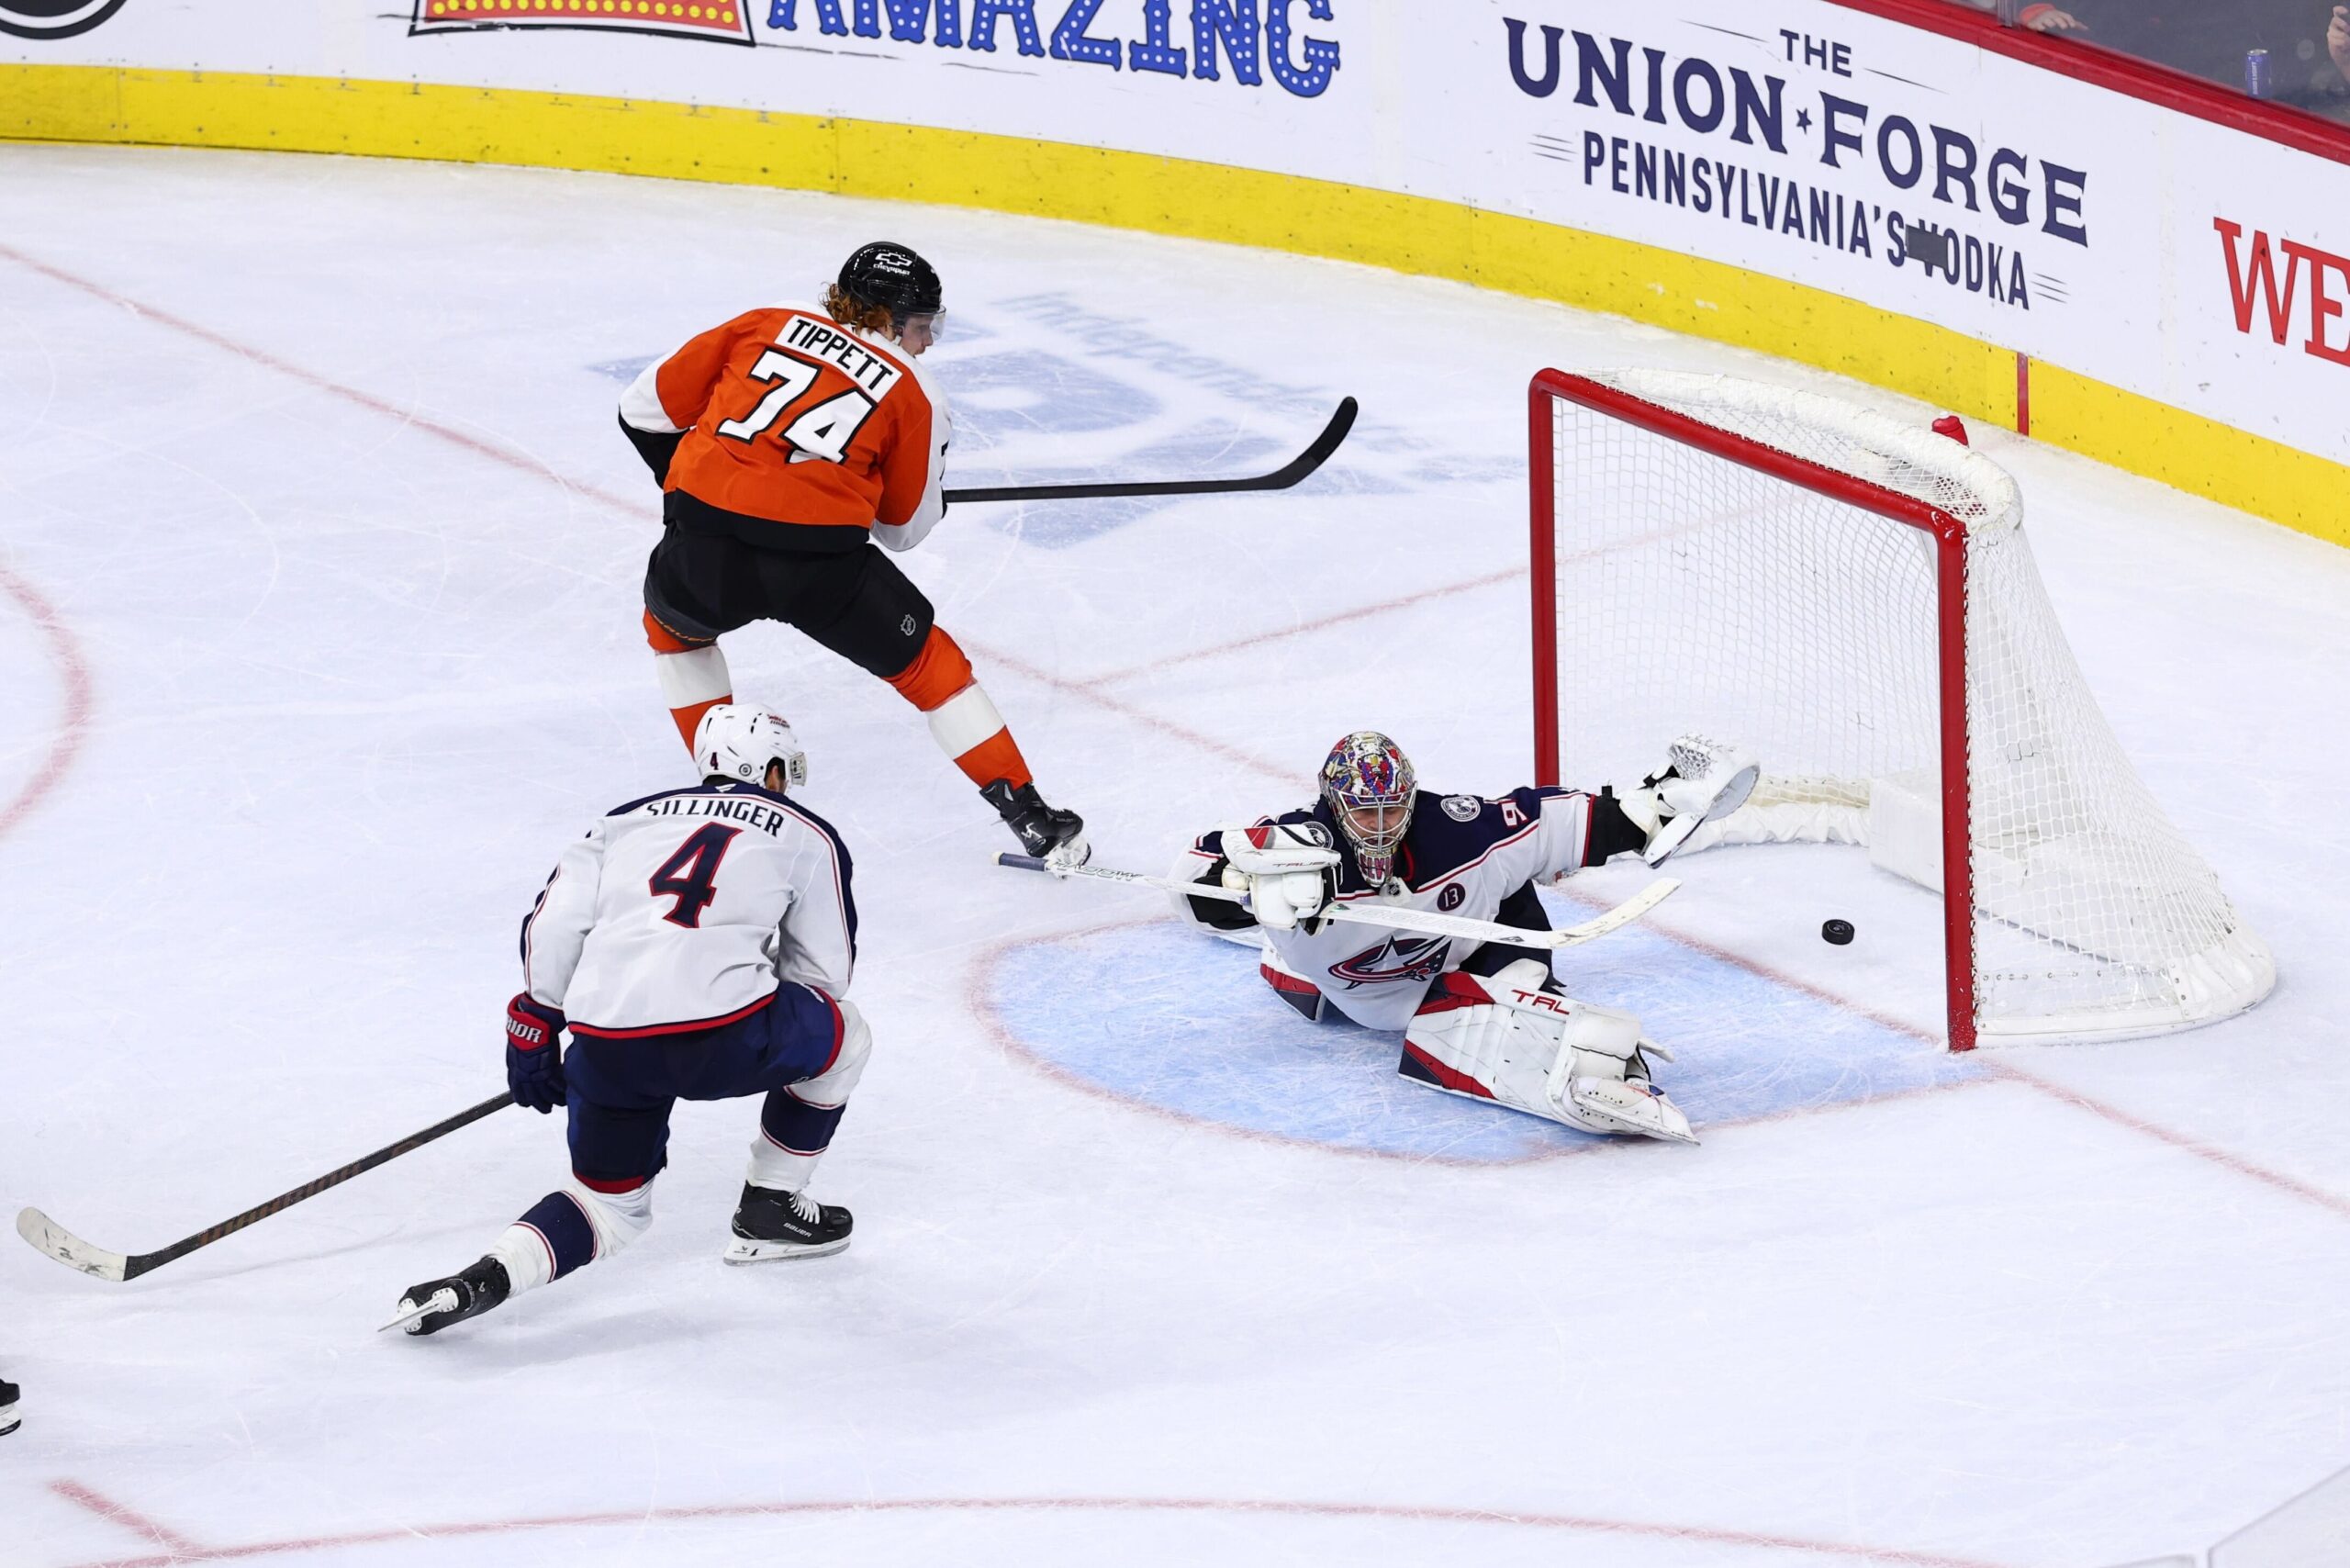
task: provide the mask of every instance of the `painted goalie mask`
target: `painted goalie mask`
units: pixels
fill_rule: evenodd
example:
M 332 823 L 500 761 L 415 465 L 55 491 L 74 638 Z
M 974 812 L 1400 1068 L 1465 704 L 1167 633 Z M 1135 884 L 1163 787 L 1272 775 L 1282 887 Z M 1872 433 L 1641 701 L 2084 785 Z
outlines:
M 1320 792 L 1353 851 L 1363 881 L 1375 889 L 1393 875 L 1394 855 L 1409 826 L 1416 787 L 1415 769 L 1396 744 L 1381 733 L 1365 731 L 1347 735 L 1334 746 L 1320 771 Z

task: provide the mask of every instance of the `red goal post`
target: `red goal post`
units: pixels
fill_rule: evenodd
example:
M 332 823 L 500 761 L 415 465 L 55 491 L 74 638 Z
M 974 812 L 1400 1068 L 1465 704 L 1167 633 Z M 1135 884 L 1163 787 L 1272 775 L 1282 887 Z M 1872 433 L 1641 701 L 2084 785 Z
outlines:
M 1755 803 L 1692 840 L 1693 849 L 1715 844 L 1802 841 L 1865 845 L 1876 863 L 1942 894 L 1949 1046 L 1961 1051 L 1991 1038 L 2110 1038 L 2191 1026 L 2251 1006 L 2273 986 L 2274 964 L 2138 780 L 2071 658 L 2022 535 L 2020 494 L 2004 471 L 1955 440 L 1825 398 L 1723 377 L 1654 371 L 1574 375 L 1546 369 L 1529 386 L 1530 561 L 1536 779 L 1598 784 L 1655 761 L 1673 734 L 1690 729 L 1753 746 L 1765 770 Z

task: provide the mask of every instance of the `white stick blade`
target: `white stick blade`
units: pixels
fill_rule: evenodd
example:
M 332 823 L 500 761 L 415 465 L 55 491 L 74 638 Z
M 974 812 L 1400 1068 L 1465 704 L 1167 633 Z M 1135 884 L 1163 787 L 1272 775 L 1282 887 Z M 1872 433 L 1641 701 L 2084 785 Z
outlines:
M 1662 878 L 1650 883 L 1631 898 L 1588 921 L 1559 932 L 1562 946 L 1579 943 L 1616 930 L 1646 913 L 1683 885 L 1677 878 Z
M 18 1234 L 32 1247 L 65 1265 L 93 1276 L 118 1282 L 124 1280 L 128 1260 L 125 1256 L 91 1246 L 50 1220 L 38 1209 L 28 1207 L 21 1210 L 16 1222 Z

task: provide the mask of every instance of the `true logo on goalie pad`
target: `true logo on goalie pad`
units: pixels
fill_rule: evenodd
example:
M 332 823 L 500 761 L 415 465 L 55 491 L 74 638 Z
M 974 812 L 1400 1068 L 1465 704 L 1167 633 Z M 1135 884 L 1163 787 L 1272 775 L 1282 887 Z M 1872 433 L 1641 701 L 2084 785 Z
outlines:
M 1442 799 L 1441 808 L 1451 818 L 1464 823 L 1475 821 L 1481 813 L 1482 802 L 1475 798 L 1463 795 L 1450 795 Z

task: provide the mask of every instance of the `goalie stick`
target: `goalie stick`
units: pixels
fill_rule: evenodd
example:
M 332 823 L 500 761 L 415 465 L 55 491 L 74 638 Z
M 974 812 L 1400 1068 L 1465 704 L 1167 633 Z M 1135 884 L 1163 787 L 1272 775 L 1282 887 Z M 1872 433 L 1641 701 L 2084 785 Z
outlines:
M 1614 932 L 1653 908 L 1680 886 L 1678 879 L 1663 878 L 1651 882 L 1636 894 L 1590 920 L 1568 928 L 1538 931 L 1381 902 L 1365 907 L 1344 903 L 1330 904 L 1315 917 L 1547 950 L 1577 945 Z M 1042 858 L 1006 852 L 996 856 L 999 866 L 1049 874 L 1151 887 L 1188 896 L 1215 899 L 1248 906 L 1248 895 L 1214 884 L 1184 882 L 1172 879 L 1087 865 L 1065 869 L 1052 868 Z
M 67 1266 L 103 1280 L 121 1282 L 140 1276 L 483 1118 L 513 1103 L 508 1092 L 500 1094 L 158 1251 L 127 1256 L 93 1246 L 57 1225 L 37 1208 L 24 1208 L 17 1218 L 17 1231 L 30 1246 Z
M 949 504 L 1036 499 L 1069 499 L 1211 494 L 1278 490 L 1293 487 L 1316 470 L 1341 444 L 1356 418 L 1358 403 L 1351 396 L 1343 398 L 1324 430 L 1300 454 L 1279 469 L 1257 476 L 1220 479 L 1113 482 L 957 488 L 946 489 L 943 496 Z

